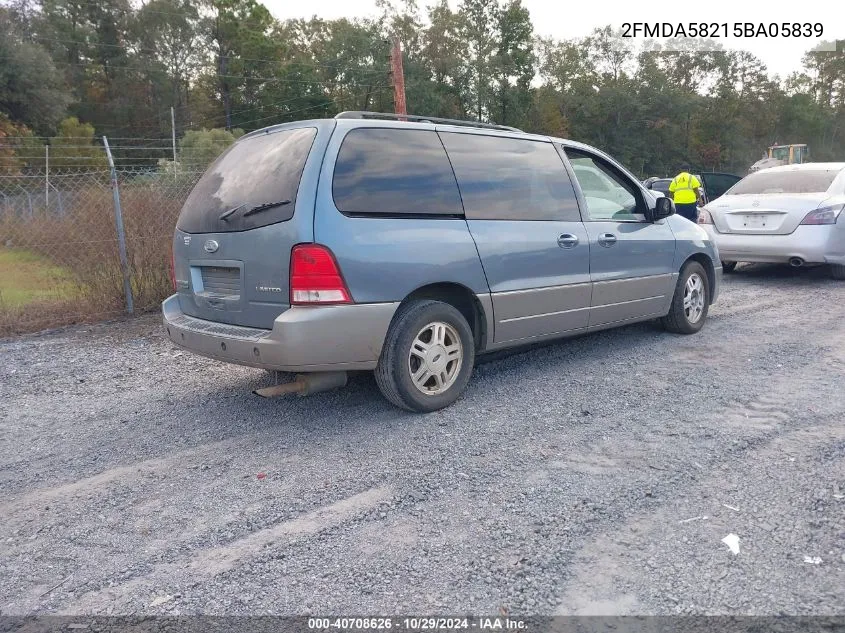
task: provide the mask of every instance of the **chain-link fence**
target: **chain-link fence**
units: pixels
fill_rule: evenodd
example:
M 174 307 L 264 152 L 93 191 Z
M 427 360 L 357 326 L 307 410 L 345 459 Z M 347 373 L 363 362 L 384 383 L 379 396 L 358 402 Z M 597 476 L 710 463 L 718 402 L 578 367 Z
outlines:
M 172 235 L 178 213 L 185 199 L 201 174 L 121 170 L 115 174 L 125 236 L 126 263 L 122 266 L 113 182 L 109 171 L 0 175 L 0 336 L 45 329 L 80 322 L 106 319 L 128 312 L 124 279 L 127 275 L 136 313 L 155 308 L 171 290 L 170 272 Z

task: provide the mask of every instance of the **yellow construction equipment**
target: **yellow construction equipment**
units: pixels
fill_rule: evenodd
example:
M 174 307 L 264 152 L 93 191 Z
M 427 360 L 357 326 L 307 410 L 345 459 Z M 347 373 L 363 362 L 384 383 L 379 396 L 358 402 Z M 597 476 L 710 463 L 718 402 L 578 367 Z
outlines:
M 774 145 L 769 147 L 767 154 L 763 158 L 752 165 L 750 171 L 752 172 L 771 167 L 783 165 L 800 164 L 809 162 L 809 149 L 807 144 L 791 144 L 787 145 Z

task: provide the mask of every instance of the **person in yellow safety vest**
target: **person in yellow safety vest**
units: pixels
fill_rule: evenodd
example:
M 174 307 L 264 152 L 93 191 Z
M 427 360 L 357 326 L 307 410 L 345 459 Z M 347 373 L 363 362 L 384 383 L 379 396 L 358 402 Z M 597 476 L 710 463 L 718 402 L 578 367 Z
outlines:
M 671 181 L 668 192 L 672 193 L 677 213 L 693 222 L 697 222 L 698 212 L 698 204 L 701 199 L 701 184 L 694 174 L 689 173 L 690 167 L 686 163 L 681 167 L 681 172 Z

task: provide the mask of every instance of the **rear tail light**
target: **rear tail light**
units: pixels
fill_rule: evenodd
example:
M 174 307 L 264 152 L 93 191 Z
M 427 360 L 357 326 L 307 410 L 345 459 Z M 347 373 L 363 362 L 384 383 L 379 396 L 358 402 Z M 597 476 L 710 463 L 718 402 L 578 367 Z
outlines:
M 290 271 L 290 305 L 327 304 L 351 303 L 351 296 L 333 254 L 327 247 L 316 244 L 299 244 L 292 249 Z
M 711 213 L 706 209 L 703 208 L 699 210 L 698 220 L 698 224 L 705 225 L 712 225 L 714 224 Z
M 829 225 L 836 224 L 837 219 L 845 205 L 836 205 L 817 209 L 807 214 L 801 223 L 801 225 Z
M 171 283 L 175 293 L 177 291 L 177 287 L 175 269 L 175 257 L 172 245 L 171 246 L 171 251 L 170 266 L 169 271 Z

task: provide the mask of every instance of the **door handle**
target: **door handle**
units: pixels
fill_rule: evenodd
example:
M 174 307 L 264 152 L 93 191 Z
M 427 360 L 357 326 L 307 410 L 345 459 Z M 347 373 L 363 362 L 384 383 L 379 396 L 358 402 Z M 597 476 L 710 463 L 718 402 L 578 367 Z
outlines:
M 578 237 L 572 234 L 564 233 L 559 236 L 557 240 L 558 246 L 562 248 L 572 248 L 578 245 L 579 241 Z
M 598 236 L 598 241 L 599 245 L 606 247 L 610 247 L 616 244 L 617 238 L 614 234 L 610 233 L 604 233 Z

